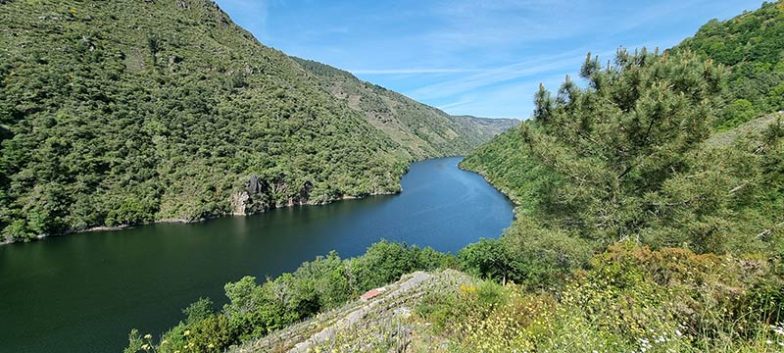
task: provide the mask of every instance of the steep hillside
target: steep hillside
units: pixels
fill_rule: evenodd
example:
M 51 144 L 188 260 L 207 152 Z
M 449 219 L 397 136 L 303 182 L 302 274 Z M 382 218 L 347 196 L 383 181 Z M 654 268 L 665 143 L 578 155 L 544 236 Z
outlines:
M 486 142 L 499 133 L 520 123 L 513 119 L 490 119 L 465 116 L 451 116 L 438 109 L 419 103 L 400 94 L 376 85 L 361 81 L 350 73 L 310 60 L 297 59 L 300 64 L 319 78 L 321 86 L 339 100 L 346 102 L 349 107 L 363 115 L 368 122 L 391 137 L 415 156 L 420 158 L 424 156 L 465 154 L 480 144 Z
M 507 130 L 520 124 L 520 120 L 514 119 L 502 119 L 484 118 L 466 115 L 458 115 L 449 117 L 457 124 L 462 125 L 470 132 L 472 132 L 478 136 L 473 139 L 476 141 L 480 141 L 483 143 L 488 141 Z
M 753 143 L 760 144 L 764 143 L 763 139 L 765 135 L 765 132 L 780 121 L 784 121 L 784 112 L 780 112 L 763 116 L 743 123 L 734 128 L 713 134 L 709 139 L 705 141 L 705 144 L 711 146 L 731 146 L 739 142 L 743 139 L 749 140 Z
M 407 99 L 384 117 L 400 128 L 388 129 L 323 88 L 323 81 L 290 57 L 257 42 L 249 33 L 238 27 L 210 0 L 104 1 L 0 1 L 0 92 L 0 238 L 15 240 L 100 226 L 144 223 L 165 220 L 189 221 L 227 214 L 250 214 L 273 207 L 322 203 L 348 196 L 398 192 L 399 179 L 412 159 L 463 153 L 489 138 L 488 129 L 478 124 L 455 123 L 437 114 L 409 114 L 409 110 L 432 110 Z M 388 100 L 399 95 L 377 88 L 384 96 L 364 95 L 365 99 Z
M 763 114 L 784 110 L 784 1 L 779 0 L 765 4 L 756 11 L 748 12 L 726 21 L 713 20 L 704 25 L 696 34 L 679 45 L 676 50 L 688 49 L 729 67 L 731 71 L 728 81 L 727 101 L 728 106 L 718 123 L 719 128 L 730 128 Z

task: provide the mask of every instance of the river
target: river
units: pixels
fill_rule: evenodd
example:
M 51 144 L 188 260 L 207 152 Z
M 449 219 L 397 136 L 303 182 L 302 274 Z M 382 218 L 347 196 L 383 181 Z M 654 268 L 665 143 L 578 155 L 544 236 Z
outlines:
M 124 230 L 76 234 L 29 243 L 0 246 L 0 352 L 17 353 L 103 353 L 122 352 L 131 327 L 156 335 L 181 320 L 181 309 L 202 296 L 208 296 L 221 306 L 224 302 L 223 285 L 250 273 L 260 279 L 296 269 L 300 263 L 336 249 L 342 257 L 361 255 L 368 246 L 381 239 L 432 247 L 438 250 L 453 252 L 482 237 L 498 237 L 513 220 L 513 204 L 478 175 L 458 169 L 459 158 L 443 158 L 414 163 L 402 180 L 403 192 L 397 195 L 342 201 L 327 205 L 278 209 L 251 217 L 227 217 L 196 224 L 156 224 Z

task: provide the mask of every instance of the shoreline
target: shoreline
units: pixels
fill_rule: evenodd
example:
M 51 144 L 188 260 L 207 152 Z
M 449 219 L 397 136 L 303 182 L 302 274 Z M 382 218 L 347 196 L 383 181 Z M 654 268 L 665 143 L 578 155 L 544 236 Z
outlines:
M 204 222 L 215 219 L 226 217 L 246 217 L 263 214 L 271 210 L 287 208 L 300 207 L 322 206 L 337 202 L 351 200 L 357 200 L 375 196 L 388 196 L 400 194 L 402 191 L 402 186 L 398 191 L 384 192 L 375 192 L 359 195 L 345 195 L 339 198 L 318 202 L 312 202 L 297 204 L 287 204 L 277 205 L 260 212 L 249 214 L 238 214 L 228 213 L 216 215 L 213 217 L 204 217 L 191 220 L 183 218 L 166 218 L 147 223 L 135 224 L 122 224 L 114 226 L 95 226 L 80 230 L 69 230 L 60 234 L 39 235 L 32 238 L 17 241 L 4 239 L 0 241 L 0 246 L 15 244 L 29 243 L 46 240 L 48 238 L 54 238 L 83 233 L 110 232 L 125 230 L 134 228 L 140 226 L 145 226 L 159 224 L 195 224 Z
M 274 209 L 279 209 L 297 207 L 321 206 L 342 201 L 363 199 L 376 196 L 389 196 L 399 194 L 403 192 L 402 185 L 398 184 L 398 191 L 380 192 L 374 192 L 358 195 L 344 195 L 338 198 L 317 202 L 310 202 L 298 204 L 283 204 L 268 208 L 263 211 L 250 214 L 236 214 L 229 212 L 208 217 L 204 217 L 191 220 L 183 218 L 166 218 L 147 223 L 133 224 L 122 224 L 114 226 L 95 226 L 80 230 L 69 230 L 60 234 L 39 235 L 29 239 L 13 241 L 14 240 L 0 240 L 0 246 L 13 244 L 28 243 L 45 240 L 48 238 L 54 238 L 83 233 L 110 232 L 125 230 L 134 228 L 140 226 L 145 226 L 159 224 L 194 224 L 224 217 L 245 217 L 262 214 Z M 512 204 L 515 210 L 521 205 L 512 197 L 510 192 L 491 183 L 483 173 L 461 167 L 461 163 L 465 156 L 461 155 L 451 155 L 439 157 L 422 159 L 418 159 L 411 161 L 402 175 L 406 175 L 411 164 L 431 159 L 436 159 L 462 157 L 461 161 L 457 165 L 457 169 L 476 174 L 482 177 L 488 184 L 506 197 Z
M 515 211 L 523 205 L 518 201 L 516 196 L 510 191 L 503 187 L 493 184 L 485 174 L 479 171 L 469 169 L 465 168 L 458 163 L 458 169 L 465 171 L 481 176 L 489 185 L 498 191 L 506 197 L 512 204 Z

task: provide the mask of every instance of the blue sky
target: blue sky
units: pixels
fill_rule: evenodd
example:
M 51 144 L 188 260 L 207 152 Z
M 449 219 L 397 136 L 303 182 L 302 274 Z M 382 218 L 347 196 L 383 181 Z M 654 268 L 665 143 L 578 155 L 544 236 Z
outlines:
M 218 4 L 240 25 L 249 30 L 263 43 L 291 55 L 314 60 L 350 71 L 360 78 L 383 86 L 450 113 L 492 117 L 529 117 L 533 108 L 532 97 L 540 81 L 552 90 L 556 90 L 567 73 L 575 77 L 587 51 L 607 60 L 621 46 L 628 48 L 667 48 L 694 34 L 701 25 L 713 18 L 726 19 L 761 6 L 763 0 L 640 0 L 620 1 L 598 0 L 404 0 L 400 1 L 282 0 L 217 0 Z

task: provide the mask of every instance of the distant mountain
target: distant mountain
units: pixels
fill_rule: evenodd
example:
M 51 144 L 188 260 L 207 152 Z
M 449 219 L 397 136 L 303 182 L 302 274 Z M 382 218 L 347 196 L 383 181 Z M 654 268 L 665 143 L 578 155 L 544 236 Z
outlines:
M 399 191 L 399 180 L 411 160 L 466 153 L 505 125 L 490 127 L 450 116 L 387 90 L 351 80 L 331 90 L 323 74 L 315 74 L 313 67 L 259 43 L 251 34 L 236 25 L 210 0 L 121 1 L 0 1 L 0 191 L 0 239 L 18 240 L 99 226 L 111 226 L 162 221 L 189 221 L 227 214 L 249 214 L 280 206 L 323 203 L 346 197 Z M 347 99 L 334 99 L 345 88 Z
M 318 62 L 296 58 L 301 65 L 320 79 L 321 86 L 335 97 L 345 102 L 352 109 L 362 114 L 369 123 L 385 133 L 401 145 L 416 158 L 438 155 L 464 154 L 507 129 L 517 125 L 519 121 L 512 119 L 493 119 L 464 116 L 452 116 L 438 109 L 425 105 L 393 91 L 358 79 L 350 73 Z
M 490 139 L 520 124 L 522 120 L 503 118 L 485 118 L 466 115 L 460 115 L 451 117 L 455 122 L 466 126 L 477 135 L 478 140 L 483 141 L 486 139 Z

